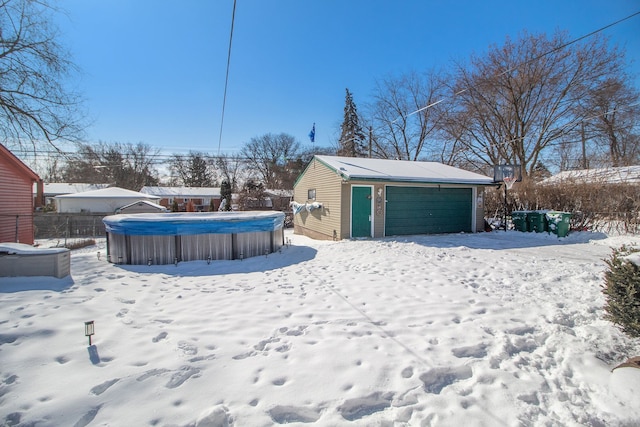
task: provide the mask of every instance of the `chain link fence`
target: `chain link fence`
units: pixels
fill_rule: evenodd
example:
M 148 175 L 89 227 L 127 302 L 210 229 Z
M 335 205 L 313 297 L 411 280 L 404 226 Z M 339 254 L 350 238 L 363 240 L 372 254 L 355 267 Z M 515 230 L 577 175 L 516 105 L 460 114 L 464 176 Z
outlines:
M 45 213 L 36 213 L 34 216 L 34 230 L 36 239 L 53 239 L 94 238 L 106 236 L 105 227 L 102 218 L 107 215 L 91 214 L 67 214 Z

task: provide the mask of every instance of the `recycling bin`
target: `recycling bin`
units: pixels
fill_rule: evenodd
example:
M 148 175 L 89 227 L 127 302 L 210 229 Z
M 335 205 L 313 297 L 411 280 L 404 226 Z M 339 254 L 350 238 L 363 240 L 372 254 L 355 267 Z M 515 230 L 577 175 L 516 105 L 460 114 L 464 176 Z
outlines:
M 532 211 L 527 214 L 528 230 L 530 231 L 534 231 L 537 233 L 548 231 L 547 222 L 546 211 Z
M 512 220 L 515 230 L 523 232 L 529 231 L 528 224 L 528 211 L 513 211 L 511 214 Z
M 570 226 L 570 222 L 571 214 L 567 212 L 560 212 L 552 211 L 545 214 L 548 224 L 548 230 L 553 233 L 560 237 L 565 237 L 569 234 Z

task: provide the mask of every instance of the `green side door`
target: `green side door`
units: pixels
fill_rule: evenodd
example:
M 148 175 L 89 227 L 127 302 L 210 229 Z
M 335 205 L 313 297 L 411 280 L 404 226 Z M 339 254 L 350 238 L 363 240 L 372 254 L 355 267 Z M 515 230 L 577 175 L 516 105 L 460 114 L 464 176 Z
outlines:
M 372 237 L 372 188 L 367 186 L 352 186 L 351 209 L 351 237 Z

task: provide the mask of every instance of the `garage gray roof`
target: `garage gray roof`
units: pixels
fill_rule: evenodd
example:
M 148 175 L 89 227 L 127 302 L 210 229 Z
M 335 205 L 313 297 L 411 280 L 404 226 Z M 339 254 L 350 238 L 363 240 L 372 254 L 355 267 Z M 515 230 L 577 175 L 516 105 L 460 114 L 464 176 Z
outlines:
M 317 155 L 315 158 L 340 174 L 345 180 L 380 180 L 384 181 L 434 183 L 489 185 L 493 184 L 493 178 L 437 162 L 428 162 L 346 157 Z

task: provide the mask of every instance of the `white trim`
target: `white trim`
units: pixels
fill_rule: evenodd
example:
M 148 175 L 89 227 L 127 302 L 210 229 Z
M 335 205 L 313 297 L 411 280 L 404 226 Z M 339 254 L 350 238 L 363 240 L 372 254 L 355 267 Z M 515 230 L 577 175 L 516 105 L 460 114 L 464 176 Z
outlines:
M 477 194 L 477 187 L 471 187 L 472 189 L 472 202 L 471 200 L 472 206 L 471 227 L 471 232 L 476 234 L 477 230 L 477 217 L 476 219 L 477 213 L 477 201 L 478 203 Z
M 353 189 L 356 187 L 365 188 L 369 188 L 371 197 L 370 202 L 370 227 L 369 238 L 373 238 L 374 234 L 375 211 L 374 210 L 374 191 L 375 189 L 373 185 L 351 185 L 350 194 L 350 220 L 349 224 L 350 232 L 350 238 L 354 238 L 353 233 Z

